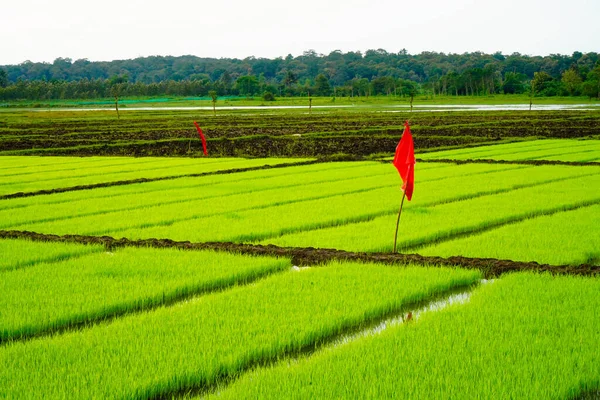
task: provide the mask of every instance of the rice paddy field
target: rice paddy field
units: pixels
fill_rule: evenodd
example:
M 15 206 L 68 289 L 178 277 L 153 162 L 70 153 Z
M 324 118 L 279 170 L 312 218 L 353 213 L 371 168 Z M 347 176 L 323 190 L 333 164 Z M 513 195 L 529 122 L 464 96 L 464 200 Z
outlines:
M 163 110 L 125 113 L 119 121 L 104 111 L 0 111 L 0 398 L 20 399 L 161 398 L 359 399 L 385 398 L 600 399 L 600 113 L 591 111 L 429 112 L 410 114 L 360 110 L 239 112 L 218 115 Z M 417 157 L 414 198 L 404 203 L 398 235 L 398 254 L 393 253 L 394 234 L 401 198 L 401 180 L 390 160 L 408 117 L 413 127 Z M 201 121 L 209 140 L 209 157 L 200 157 L 191 118 Z

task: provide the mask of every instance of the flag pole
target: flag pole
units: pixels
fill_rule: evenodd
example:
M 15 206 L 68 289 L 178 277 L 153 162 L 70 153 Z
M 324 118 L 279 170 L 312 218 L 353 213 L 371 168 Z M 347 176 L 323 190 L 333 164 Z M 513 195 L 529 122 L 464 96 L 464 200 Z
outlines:
M 404 200 L 406 196 L 406 192 L 404 190 L 399 210 L 396 225 L 393 253 L 396 253 L 397 243 L 397 238 L 399 226 L 400 219 L 403 207 Z

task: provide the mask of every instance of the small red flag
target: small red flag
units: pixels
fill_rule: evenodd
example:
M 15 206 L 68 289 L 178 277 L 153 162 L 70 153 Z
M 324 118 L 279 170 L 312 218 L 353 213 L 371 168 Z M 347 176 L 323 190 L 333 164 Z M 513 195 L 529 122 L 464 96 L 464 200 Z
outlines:
M 194 121 L 194 125 L 195 125 L 199 134 L 199 136 L 202 142 L 204 155 L 208 155 L 207 150 L 207 145 L 205 137 L 201 129 L 197 123 L 198 122 Z
M 405 128 L 402 136 L 397 146 L 394 159 L 393 164 L 397 169 L 402 179 L 403 183 L 402 189 L 409 201 L 411 200 L 414 188 L 414 167 L 415 161 L 413 140 L 408 122 L 407 120 L 405 123 Z

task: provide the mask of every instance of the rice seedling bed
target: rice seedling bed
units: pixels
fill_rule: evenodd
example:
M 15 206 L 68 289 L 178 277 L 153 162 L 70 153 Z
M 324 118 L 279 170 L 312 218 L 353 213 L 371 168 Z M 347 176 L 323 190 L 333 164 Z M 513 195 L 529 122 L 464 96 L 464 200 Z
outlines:
M 482 184 L 483 195 L 444 204 L 420 205 L 415 195 L 415 201 L 405 205 L 398 240 L 399 250 L 406 252 L 418 252 L 420 247 L 448 241 L 450 245 L 454 240 L 505 225 L 548 214 L 560 215 L 561 211 L 597 204 L 600 200 L 600 196 L 595 188 L 600 187 L 600 173 L 577 177 L 569 174 L 590 170 L 586 168 L 548 166 L 512 171 L 513 175 L 500 190 L 493 192 L 494 180 L 478 183 L 473 179 L 462 184 L 474 191 Z M 397 210 L 370 220 L 344 224 L 321 229 L 310 229 L 270 238 L 260 243 L 285 246 L 332 248 L 354 251 L 392 251 Z M 427 199 L 456 191 L 461 187 L 447 179 L 444 186 L 432 185 L 429 189 L 425 183 L 420 186 L 421 195 Z M 569 264 L 577 261 L 582 256 L 575 250 L 571 253 L 567 247 L 560 250 Z M 543 177 L 558 175 L 562 177 L 560 181 L 528 185 L 524 182 L 544 181 Z M 519 188 L 518 181 L 523 182 L 523 187 Z M 511 235 L 518 237 L 515 230 Z M 438 255 L 430 251 L 428 255 Z M 458 252 L 451 255 L 463 255 Z M 548 252 L 555 251 L 551 247 Z
M 480 148 L 461 149 L 426 153 L 418 156 L 424 160 L 435 159 L 454 159 L 458 160 L 479 159 L 508 160 L 544 160 L 567 161 L 578 161 L 582 162 L 593 161 L 600 158 L 600 140 L 570 140 L 563 139 L 559 140 L 539 140 L 479 147 Z
M 86 234 L 120 236 L 137 239 L 153 237 L 195 241 L 249 241 L 294 231 L 342 224 L 347 221 L 369 219 L 380 215 L 393 213 L 397 206 L 398 182 L 395 171 L 392 166 L 380 164 L 372 169 L 378 174 L 369 178 L 312 185 L 307 184 L 291 189 L 276 190 L 269 194 L 262 192 L 220 198 L 220 202 L 210 199 L 193 207 L 183 208 L 178 205 L 141 209 L 132 214 L 117 216 L 103 215 L 12 226 L 12 229 L 59 234 L 75 232 Z M 455 176 L 456 181 L 464 181 L 464 175 L 487 182 L 495 171 L 515 169 L 513 166 L 462 166 L 447 168 L 436 164 L 435 168 L 429 167 L 423 171 L 423 185 L 428 181 L 437 182 L 449 176 Z M 471 196 L 454 192 L 439 193 L 434 202 L 456 201 Z M 497 180 L 498 185 L 508 185 L 507 181 Z M 350 173 L 358 173 L 359 169 L 353 168 Z
M 390 327 L 377 335 L 357 339 L 353 342 L 323 351 L 313 356 L 295 361 L 286 360 L 271 368 L 258 369 L 245 375 L 228 387 L 219 388 L 210 398 L 228 399 L 339 398 L 452 398 L 456 399 L 489 398 L 576 398 L 587 393 L 598 393 L 600 386 L 600 354 L 597 350 L 600 334 L 597 325 L 597 311 L 600 306 L 600 280 L 571 277 L 556 277 L 546 274 L 519 273 L 509 275 L 476 289 L 467 303 L 452 305 L 440 311 L 424 314 L 414 321 Z
M 205 251 L 184 251 L 172 249 L 146 249 L 124 248 L 106 252 L 98 252 L 62 261 L 38 262 L 27 268 L 3 272 L 0 282 L 0 342 L 4 341 L 30 337 L 157 306 L 173 303 L 197 294 L 211 291 L 250 281 L 291 267 L 289 260 L 263 257 L 252 257 Z M 0 242 L 1 246 L 13 245 L 12 253 L 23 251 L 36 252 L 43 251 L 51 244 L 20 241 Z M 52 245 L 59 249 L 67 246 L 59 243 Z M 97 246 L 78 246 L 85 248 L 96 248 Z
M 230 169 L 254 167 L 266 165 L 273 165 L 305 161 L 301 159 L 201 159 L 167 159 L 163 158 L 141 163 L 137 159 L 129 158 L 133 161 L 131 166 L 120 165 L 103 168 L 96 163 L 93 167 L 84 165 L 80 166 L 77 158 L 73 158 L 77 165 L 70 170 L 44 172 L 43 169 L 28 175 L 3 175 L 0 179 L 0 195 L 4 195 L 19 192 L 28 192 L 46 189 L 46 190 L 81 185 L 96 184 L 106 182 L 144 178 L 153 178 L 189 174 L 203 173 Z M 29 157 L 22 157 L 17 161 L 0 157 L 0 165 L 8 165 L 19 162 L 27 165 Z M 106 163 L 114 162 L 107 159 Z
M 180 189 L 190 189 L 193 193 L 204 192 L 213 185 L 221 184 L 226 185 L 230 184 L 237 189 L 246 185 L 239 186 L 240 181 L 255 184 L 259 181 L 267 179 L 287 176 L 294 177 L 298 174 L 326 173 L 326 171 L 349 168 L 360 167 L 362 165 L 352 162 L 334 162 L 290 167 L 240 172 L 233 174 L 220 174 L 197 177 L 184 177 L 172 179 L 133 183 L 124 185 L 105 187 L 97 187 L 91 190 L 54 193 L 50 196 L 46 196 L 5 199 L 11 201 L 0 201 L 0 210 L 4 210 L 35 206 L 63 204 L 69 202 L 84 201 L 104 199 L 107 204 L 110 200 L 121 201 L 120 196 L 133 195 L 157 195 L 164 191 L 170 191 Z
M 110 323 L 54 337 L 0 346 L 0 394 L 6 397 L 96 398 L 119 397 L 152 398 L 213 385 L 221 379 L 232 377 L 249 368 L 285 355 L 311 349 L 337 335 L 396 312 L 412 304 L 453 288 L 471 285 L 481 277 L 480 272 L 446 268 L 392 267 L 369 264 L 334 263 L 324 268 L 313 268 L 276 275 L 251 285 L 201 297 L 172 306 L 121 318 Z
M 381 183 L 384 179 L 383 174 L 390 171 L 379 163 L 334 163 L 318 169 L 311 165 L 307 166 L 286 168 L 275 173 L 271 170 L 252 171 L 237 174 L 189 178 L 137 184 L 135 189 L 122 187 L 90 190 L 88 195 L 69 193 L 52 195 L 52 198 L 35 199 L 31 198 L 0 202 L 0 229 L 16 224 L 51 221 L 85 216 L 106 215 L 106 217 L 99 217 L 101 222 L 114 220 L 115 213 L 138 210 L 150 217 L 156 216 L 151 207 L 159 208 L 160 215 L 167 214 L 168 205 L 175 207 L 171 214 L 184 219 L 197 214 L 215 213 L 227 203 L 230 207 L 248 208 L 253 206 L 252 200 L 260 202 L 253 205 L 270 204 L 278 201 L 275 195 L 285 199 L 297 199 L 287 194 L 304 185 L 308 186 L 303 193 L 307 196 L 315 196 L 309 188 L 325 183 L 337 185 L 338 191 L 348 190 L 344 185 L 351 186 L 353 180 L 367 177 L 378 177 Z M 125 220 L 149 222 L 145 218 L 129 215 Z M 362 181 L 364 183 L 377 184 L 377 178 Z M 327 168 L 332 165 L 337 168 Z M 103 196 L 96 192 L 103 192 Z
M 495 258 L 522 261 L 533 261 L 557 265 L 570 264 L 574 265 L 585 264 L 600 265 L 600 204 L 574 210 L 525 220 L 521 222 L 505 225 L 492 230 L 420 249 L 419 253 L 426 256 L 431 255 L 446 257 L 458 254 L 469 257 Z
M 27 240 L 0 240 L 0 273 L 11 270 L 28 267 L 37 264 L 47 262 L 55 262 L 81 256 L 92 253 L 97 253 L 103 250 L 102 246 L 93 245 L 89 246 L 69 243 L 52 243 L 34 242 Z

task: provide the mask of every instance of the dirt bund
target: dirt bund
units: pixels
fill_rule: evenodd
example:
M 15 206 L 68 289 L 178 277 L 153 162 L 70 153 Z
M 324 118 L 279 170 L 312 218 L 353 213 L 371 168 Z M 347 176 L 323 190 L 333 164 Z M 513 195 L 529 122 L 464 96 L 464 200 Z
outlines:
M 451 163 L 459 165 L 464 164 L 511 164 L 534 165 L 538 166 L 545 165 L 582 166 L 600 166 L 600 162 L 575 162 L 569 161 L 547 160 L 505 160 L 483 159 L 467 159 L 463 160 L 449 159 L 417 159 L 418 162 L 429 163 Z
M 208 139 L 208 146 L 211 156 L 226 157 L 325 157 L 337 154 L 344 154 L 356 156 L 366 156 L 379 153 L 391 153 L 397 144 L 399 136 L 360 135 L 330 136 L 312 136 L 306 135 L 298 137 L 253 136 L 249 137 Z M 198 140 L 175 139 L 171 140 L 151 141 L 112 144 L 105 142 L 85 143 L 90 147 L 71 146 L 70 142 L 64 145 L 59 142 L 38 146 L 33 143 L 20 144 L 0 141 L 0 151 L 12 152 L 17 150 L 19 155 L 54 156 L 112 156 L 195 157 L 202 153 L 202 145 Z M 484 142 L 492 140 L 488 138 L 466 137 L 421 136 L 415 138 L 415 147 L 419 149 L 436 148 L 442 146 L 458 146 L 478 142 Z
M 389 264 L 423 264 L 444 267 L 457 267 L 481 270 L 486 279 L 498 277 L 506 273 L 523 271 L 546 272 L 562 275 L 597 276 L 600 274 L 600 266 L 588 264 L 574 265 L 554 265 L 487 258 L 472 258 L 457 256 L 447 258 L 422 256 L 417 254 L 369 253 L 351 252 L 333 249 L 326 249 L 290 247 L 280 247 L 273 245 L 258 245 L 227 242 L 214 242 L 194 243 L 187 241 L 180 242 L 167 239 L 156 239 L 132 240 L 125 238 L 118 239 L 108 236 L 66 235 L 61 236 L 24 231 L 0 230 L 0 238 L 7 239 L 24 239 L 47 242 L 62 242 L 77 243 L 89 245 L 102 245 L 109 249 L 121 247 L 137 247 L 172 248 L 190 250 L 210 250 L 242 254 L 258 256 L 290 257 L 293 264 L 299 266 L 311 266 L 323 264 L 332 260 L 365 262 Z

